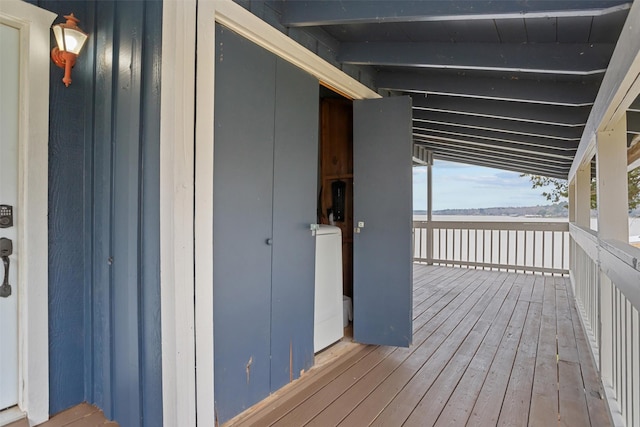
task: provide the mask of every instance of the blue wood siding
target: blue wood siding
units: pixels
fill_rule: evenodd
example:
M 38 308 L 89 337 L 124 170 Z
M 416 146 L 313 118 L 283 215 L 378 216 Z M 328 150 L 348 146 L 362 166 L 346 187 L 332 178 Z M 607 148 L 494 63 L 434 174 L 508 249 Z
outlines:
M 162 1 L 57 1 L 33 0 L 34 4 L 62 15 L 72 12 L 81 20 L 80 26 L 91 36 L 73 71 L 71 87 L 65 88 L 61 81 L 63 70 L 51 65 L 49 165 L 49 242 L 50 413 L 54 414 L 82 401 L 94 402 L 111 418 L 126 426 L 162 426 L 159 255 L 159 121 Z

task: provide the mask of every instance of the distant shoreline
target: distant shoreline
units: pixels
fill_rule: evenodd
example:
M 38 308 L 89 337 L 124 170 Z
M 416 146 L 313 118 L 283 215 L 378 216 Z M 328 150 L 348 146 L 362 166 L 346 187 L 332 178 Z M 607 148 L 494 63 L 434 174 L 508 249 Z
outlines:
M 535 218 L 568 218 L 568 210 L 565 204 L 559 204 L 522 207 L 501 207 L 481 208 L 459 209 L 451 209 L 437 210 L 432 212 L 433 215 L 446 216 L 487 216 Z M 636 218 L 640 217 L 640 208 L 629 213 L 629 218 Z M 413 210 L 413 216 L 426 215 L 426 210 Z M 597 210 L 591 210 L 591 218 L 597 218 Z
M 433 211 L 432 215 L 479 216 L 501 216 L 537 218 L 564 218 L 568 217 L 568 210 L 564 204 L 549 205 L 522 207 L 498 207 L 484 208 L 462 209 L 449 209 Z M 414 210 L 413 215 L 426 215 L 426 210 Z
M 496 215 L 445 215 L 433 212 L 433 221 L 475 222 L 567 222 L 569 217 L 543 217 Z M 635 242 L 640 242 L 640 217 L 635 217 L 629 216 L 629 231 L 630 241 Z M 426 212 L 420 211 L 414 211 L 413 221 L 426 221 Z M 597 230 L 597 217 L 591 217 L 591 230 Z

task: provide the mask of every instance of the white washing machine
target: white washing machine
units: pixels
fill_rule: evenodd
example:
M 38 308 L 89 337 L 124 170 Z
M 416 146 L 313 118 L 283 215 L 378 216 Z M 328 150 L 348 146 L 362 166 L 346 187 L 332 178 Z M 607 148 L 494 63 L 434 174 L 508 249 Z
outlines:
M 315 285 L 314 330 L 314 352 L 320 351 L 343 337 L 343 310 L 342 257 L 342 240 L 340 227 L 321 224 L 316 233 Z

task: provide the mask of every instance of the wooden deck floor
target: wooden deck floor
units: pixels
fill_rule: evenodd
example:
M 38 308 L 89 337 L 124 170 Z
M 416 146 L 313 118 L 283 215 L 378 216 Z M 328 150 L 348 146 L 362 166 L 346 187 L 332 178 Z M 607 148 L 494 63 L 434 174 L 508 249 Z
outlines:
M 101 410 L 95 406 L 87 403 L 82 403 L 59 413 L 54 416 L 48 421 L 37 426 L 40 427 L 118 427 L 118 424 L 112 421 L 108 421 Z M 6 425 L 6 427 L 29 427 L 29 423 L 25 418 Z
M 340 359 L 318 369 L 313 369 L 303 377 L 229 422 L 224 426 L 402 426 L 528 426 L 584 426 L 605 427 L 611 425 L 593 362 L 574 303 L 568 279 L 518 274 L 418 265 L 414 269 L 414 344 L 408 348 L 357 345 Z

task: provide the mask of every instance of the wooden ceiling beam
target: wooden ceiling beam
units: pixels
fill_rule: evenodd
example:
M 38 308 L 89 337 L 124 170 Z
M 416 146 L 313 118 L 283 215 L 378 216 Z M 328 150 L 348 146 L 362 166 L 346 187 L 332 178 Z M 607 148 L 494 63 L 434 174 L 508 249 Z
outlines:
M 600 74 L 605 72 L 615 46 L 614 44 L 574 43 L 486 43 L 384 42 L 349 42 L 341 44 L 337 59 L 340 63 L 362 65 L 470 70 L 498 71 L 585 76 Z
M 440 95 L 449 95 L 476 98 L 567 106 L 587 106 L 592 105 L 599 87 L 599 81 L 595 79 L 587 81 L 564 81 L 502 78 L 473 76 L 463 73 L 451 73 L 445 74 L 434 72 L 402 71 L 392 71 L 386 70 L 378 73 L 376 77 L 376 84 L 379 89 Z
M 492 19 L 552 18 L 573 17 L 592 17 L 605 15 L 629 8 L 629 0 L 592 0 L 588 1 L 564 0 L 553 1 L 543 0 L 522 0 L 500 1 L 481 0 L 465 1 L 405 1 L 401 0 L 391 1 L 355 1 L 314 0 L 310 1 L 291 1 L 283 2 L 283 13 L 281 22 L 287 27 L 301 27 L 327 25 L 404 22 L 449 21 Z

